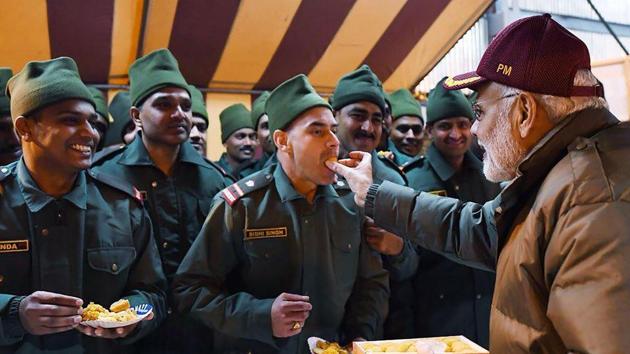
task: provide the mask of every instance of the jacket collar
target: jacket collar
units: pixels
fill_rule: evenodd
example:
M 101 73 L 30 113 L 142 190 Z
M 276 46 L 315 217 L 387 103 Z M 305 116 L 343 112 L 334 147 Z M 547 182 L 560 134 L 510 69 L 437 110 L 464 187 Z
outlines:
M 406 154 L 398 149 L 390 138 L 387 139 L 388 149 L 394 156 L 395 163 L 399 166 L 404 166 L 408 164 L 417 158 L 417 156 L 411 156 Z
M 280 163 L 277 163 L 273 174 L 276 187 L 281 200 L 283 202 L 299 199 L 306 199 L 303 195 L 297 192 L 294 188 L 290 180 L 284 171 Z M 325 185 L 323 186 L 318 186 L 314 199 L 314 201 L 322 197 L 340 197 L 331 185 Z
M 25 164 L 22 158 L 17 164 L 17 176 L 22 194 L 28 207 L 31 212 L 37 212 L 56 199 L 42 191 L 32 177 Z M 61 198 L 70 202 L 81 209 L 86 209 L 87 201 L 87 188 L 85 175 L 84 171 L 80 171 L 77 176 L 73 188 Z
M 618 124 L 619 120 L 610 112 L 606 109 L 585 109 L 566 117 L 555 127 L 542 138 L 526 156 L 517 168 L 517 177 L 511 181 L 501 194 L 501 198 L 505 207 L 509 207 L 517 202 L 517 196 L 537 186 L 549 172 L 567 153 L 567 147 L 578 137 L 590 137 L 605 128 Z
M 141 137 L 141 133 L 138 133 L 135 139 L 126 148 L 118 162 L 121 164 L 131 166 L 153 166 L 155 165 L 144 144 Z M 199 166 L 208 167 L 208 164 L 204 161 L 202 156 L 194 149 L 188 140 L 179 145 L 180 146 L 177 161 L 182 162 L 199 165 Z

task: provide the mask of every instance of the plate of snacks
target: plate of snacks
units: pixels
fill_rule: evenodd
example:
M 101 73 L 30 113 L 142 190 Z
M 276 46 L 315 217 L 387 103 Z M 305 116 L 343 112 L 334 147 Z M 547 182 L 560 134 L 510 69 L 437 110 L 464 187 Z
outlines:
M 132 307 L 127 299 L 121 299 L 111 304 L 109 310 L 98 304 L 91 302 L 83 310 L 81 324 L 95 328 L 113 328 L 124 327 L 141 321 L 149 315 L 152 311 L 152 306 L 148 304 L 139 305 Z
M 329 342 L 323 339 L 316 337 L 311 337 L 307 339 L 310 350 L 312 354 L 352 354 L 347 348 L 341 347 L 339 343 L 333 342 Z

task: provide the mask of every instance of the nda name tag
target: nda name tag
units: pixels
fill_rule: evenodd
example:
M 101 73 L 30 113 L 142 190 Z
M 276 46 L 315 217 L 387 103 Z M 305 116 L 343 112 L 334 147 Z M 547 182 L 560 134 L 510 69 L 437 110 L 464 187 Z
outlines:
M 440 196 L 446 197 L 447 195 L 447 194 L 446 190 L 435 190 L 433 191 L 429 191 L 428 193 Z
M 29 240 L 12 240 L 10 241 L 0 241 L 0 253 L 8 253 L 25 252 L 29 251 Z
M 245 229 L 245 236 L 244 240 L 253 240 L 271 238 L 278 238 L 287 237 L 288 235 L 287 231 L 287 227 L 278 227 L 274 228 L 249 229 Z

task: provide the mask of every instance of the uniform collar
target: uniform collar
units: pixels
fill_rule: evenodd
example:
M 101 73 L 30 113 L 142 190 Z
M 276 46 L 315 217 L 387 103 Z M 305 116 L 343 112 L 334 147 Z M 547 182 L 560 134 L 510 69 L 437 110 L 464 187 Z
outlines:
M 417 156 L 411 156 L 406 154 L 398 149 L 390 138 L 389 137 L 387 141 L 388 145 L 388 150 L 393 153 L 395 161 L 395 163 L 399 166 L 404 166 L 408 164 L 417 158 Z
M 155 165 L 148 152 L 142 140 L 141 133 L 139 132 L 135 139 L 127 147 L 125 151 L 118 162 L 124 165 L 137 166 L 139 165 L 150 166 Z M 208 165 L 199 154 L 192 146 L 188 140 L 180 145 L 177 161 L 189 163 L 207 167 Z
M 17 176 L 24 199 L 28 207 L 31 212 L 37 212 L 56 199 L 41 190 L 33 179 L 30 173 L 26 167 L 23 159 L 20 159 L 17 165 Z M 86 209 L 87 201 L 87 190 L 86 179 L 84 171 L 80 171 L 77 176 L 73 188 L 61 198 L 70 202 L 81 209 Z
M 273 173 L 274 179 L 278 193 L 282 202 L 284 202 L 299 199 L 305 199 L 305 197 L 296 191 L 288 177 L 284 171 L 280 163 L 275 165 L 275 169 Z M 321 197 L 337 197 L 339 196 L 331 185 L 327 185 L 323 186 L 318 186 L 314 199 L 314 201 Z
M 452 165 L 445 159 L 442 154 L 432 142 L 427 150 L 426 157 L 429 163 L 442 181 L 446 181 L 452 178 L 456 172 Z M 465 169 L 469 169 L 482 170 L 483 166 L 481 161 L 469 150 L 465 152 L 462 168 Z

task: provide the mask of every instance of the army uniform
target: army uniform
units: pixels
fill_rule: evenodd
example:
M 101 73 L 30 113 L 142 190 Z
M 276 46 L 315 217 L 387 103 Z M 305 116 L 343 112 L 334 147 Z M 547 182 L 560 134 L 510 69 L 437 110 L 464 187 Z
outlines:
M 309 353 L 305 339 L 313 335 L 335 341 L 353 339 L 359 337 L 373 339 L 377 328 L 385 313 L 388 294 L 388 277 L 377 254 L 373 253 L 361 237 L 362 217 L 353 201 L 353 195 L 344 182 L 318 188 L 312 205 L 293 188 L 280 164 L 269 167 L 233 185 L 220 194 L 199 236 L 183 261 L 175 279 L 174 290 L 180 311 L 189 311 L 208 326 L 215 329 L 215 352 L 253 353 Z M 270 313 L 273 301 L 282 292 L 309 295 L 313 308 L 300 334 L 284 339 L 275 339 L 272 334 Z
M 401 255 L 388 257 L 388 267 L 392 272 L 392 277 L 398 279 L 413 278 L 415 293 L 414 297 L 415 329 L 414 337 L 423 337 L 461 334 L 487 348 L 489 337 L 489 315 L 496 274 L 461 265 L 433 252 L 418 248 L 407 241 Z M 431 144 L 425 158 L 417 158 L 403 167 L 411 188 L 439 195 L 480 203 L 493 199 L 500 191 L 499 185 L 486 180 L 482 171 L 482 164 L 469 150 L 465 155 L 461 171 L 455 171 L 433 144 Z
M 0 353 L 132 353 L 132 347 L 123 345 L 136 341 L 157 327 L 166 315 L 166 284 L 155 243 L 151 236 L 151 224 L 147 213 L 133 188 L 112 178 L 92 170 L 79 172 L 74 187 L 63 197 L 55 199 L 41 191 L 21 159 L 0 169 L 0 245 L 5 246 L 0 248 Z M 26 296 L 38 290 L 42 290 L 74 296 L 106 306 L 123 297 L 129 299 L 132 306 L 147 303 L 153 305 L 155 316 L 154 320 L 140 322 L 137 329 L 126 338 L 117 340 L 88 337 L 75 330 L 43 336 L 34 336 L 26 333 L 20 322 L 16 309 L 9 309 L 15 296 Z
M 231 165 L 227 162 L 227 153 L 224 152 L 216 163 L 219 166 L 229 175 L 231 179 L 237 181 L 250 175 L 262 169 L 263 166 L 265 166 L 265 161 L 261 160 L 251 160 L 242 164 L 236 169 L 232 169 Z

